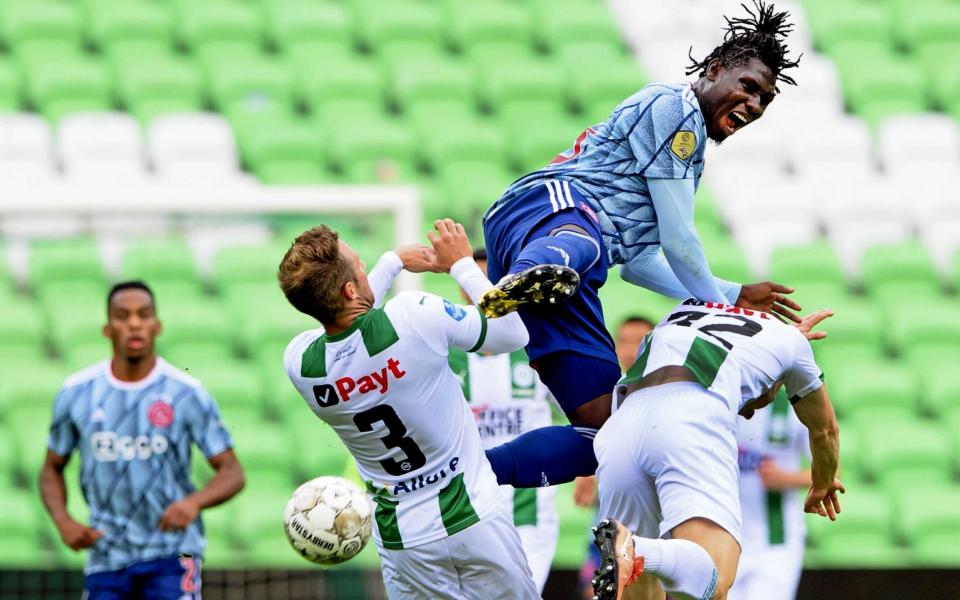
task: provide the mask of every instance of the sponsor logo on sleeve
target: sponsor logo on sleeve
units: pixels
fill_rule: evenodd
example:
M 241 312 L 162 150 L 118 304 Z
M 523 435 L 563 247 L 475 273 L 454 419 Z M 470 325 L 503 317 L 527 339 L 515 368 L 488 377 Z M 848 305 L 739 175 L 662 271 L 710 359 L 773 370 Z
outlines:
M 691 131 L 682 130 L 676 133 L 671 141 L 670 148 L 674 155 L 683 160 L 689 159 L 692 155 L 696 147 L 696 135 Z
M 466 312 L 463 308 L 459 306 L 454 304 L 447 300 L 443 300 L 443 305 L 446 312 L 450 317 L 457 321 L 461 321 L 466 316 Z

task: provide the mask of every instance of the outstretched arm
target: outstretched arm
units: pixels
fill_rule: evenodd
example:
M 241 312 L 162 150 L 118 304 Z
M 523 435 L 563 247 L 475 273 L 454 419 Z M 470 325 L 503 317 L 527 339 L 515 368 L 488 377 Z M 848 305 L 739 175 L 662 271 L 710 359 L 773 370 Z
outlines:
M 375 298 L 374 306 L 380 306 L 397 275 L 404 269 L 415 273 L 419 272 L 432 271 L 436 270 L 436 256 L 432 249 L 422 244 L 409 244 L 399 247 L 395 250 L 385 252 L 368 274 L 368 281 Z
M 839 429 L 834 411 L 825 384 L 795 402 L 794 409 L 798 419 L 808 428 L 812 460 L 811 465 L 811 476 L 812 482 L 805 503 L 805 511 L 835 520 L 840 508 L 837 492 L 844 493 L 845 489 L 843 485 L 836 477 L 839 464 Z
M 694 183 L 692 179 L 648 179 L 647 182 L 657 218 L 661 244 L 665 258 L 673 273 L 690 295 L 700 300 L 734 304 L 740 292 L 739 286 L 725 294 L 711 272 L 694 225 Z

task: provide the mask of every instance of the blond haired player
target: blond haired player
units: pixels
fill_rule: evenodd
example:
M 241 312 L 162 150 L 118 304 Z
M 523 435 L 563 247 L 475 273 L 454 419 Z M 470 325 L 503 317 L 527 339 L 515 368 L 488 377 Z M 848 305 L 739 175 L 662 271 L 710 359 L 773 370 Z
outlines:
M 446 358 L 451 347 L 471 351 L 508 352 L 524 347 L 529 336 L 517 316 L 489 321 L 473 306 L 458 306 L 426 292 L 400 293 L 381 308 L 374 308 L 376 298 L 358 255 L 329 229 L 321 225 L 300 235 L 284 257 L 279 270 L 280 285 L 293 307 L 319 320 L 323 327 L 301 333 L 289 344 L 284 357 L 286 372 L 313 412 L 332 427 L 351 452 L 375 505 L 373 530 L 390 599 L 523 599 L 539 597 L 515 528 L 499 500 L 497 481 L 486 459 L 473 416 Z M 463 227 L 448 220 L 436 222 L 437 234 L 430 234 L 435 256 L 415 252 L 403 263 L 408 269 L 449 271 L 475 300 L 493 286 L 474 263 Z M 396 269 L 397 255 L 387 254 L 375 270 L 380 281 L 384 270 Z
M 691 299 L 680 304 L 648 336 L 634 365 L 614 389 L 617 409 L 596 437 L 595 448 L 599 461 L 600 517 L 607 517 L 594 531 L 603 558 L 594 585 L 599 600 L 662 597 L 661 587 L 675 599 L 725 599 L 736 574 L 740 552 L 741 514 L 738 491 L 736 414 L 748 417 L 771 402 L 782 382 L 797 415 L 808 430 L 812 455 L 811 486 L 804 504 L 805 510 L 835 519 L 840 509 L 837 493 L 845 489 L 836 477 L 839 457 L 839 428 L 808 340 L 824 336 L 809 329 L 832 313 L 825 310 L 807 317 L 798 327 L 788 326 L 767 313 Z M 653 576 L 634 583 L 643 572 Z

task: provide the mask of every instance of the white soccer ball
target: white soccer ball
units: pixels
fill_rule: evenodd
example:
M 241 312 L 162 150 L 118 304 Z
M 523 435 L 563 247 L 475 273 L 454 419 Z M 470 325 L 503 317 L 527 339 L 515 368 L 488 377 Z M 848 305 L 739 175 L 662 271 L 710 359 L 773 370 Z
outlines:
M 285 509 L 284 521 L 287 538 L 296 551 L 311 562 L 327 565 L 340 564 L 359 554 L 371 536 L 372 526 L 371 504 L 366 495 L 355 483 L 340 477 L 325 476 L 313 479 L 303 484 L 294 492 Z

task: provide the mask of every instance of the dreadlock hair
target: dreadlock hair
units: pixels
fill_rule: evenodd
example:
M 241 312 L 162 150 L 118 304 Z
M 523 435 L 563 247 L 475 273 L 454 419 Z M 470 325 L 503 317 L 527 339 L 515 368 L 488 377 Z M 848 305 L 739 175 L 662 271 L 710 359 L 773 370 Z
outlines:
M 788 11 L 776 12 L 773 4 L 765 4 L 763 0 L 752 0 L 755 11 L 745 4 L 740 4 L 749 16 L 736 18 L 724 17 L 726 25 L 723 43 L 703 59 L 698 62 L 692 55 L 692 46 L 688 55 L 692 63 L 686 70 L 687 75 L 697 74 L 701 77 L 706 75 L 708 65 L 715 59 L 719 60 L 723 66 L 729 67 L 746 63 L 750 58 L 757 58 L 771 69 L 776 79 L 790 85 L 796 85 L 796 81 L 788 75 L 783 74 L 784 70 L 796 67 L 800 59 L 792 60 L 787 57 L 788 47 L 784 42 L 787 35 L 794 29 L 794 25 L 785 20 L 790 16 Z

